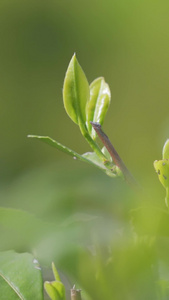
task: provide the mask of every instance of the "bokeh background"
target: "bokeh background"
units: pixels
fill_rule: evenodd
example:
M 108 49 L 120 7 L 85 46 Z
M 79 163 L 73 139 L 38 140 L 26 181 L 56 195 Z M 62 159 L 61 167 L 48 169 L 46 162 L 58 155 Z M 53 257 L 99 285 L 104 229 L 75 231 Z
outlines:
M 124 203 L 124 190 L 119 182 L 113 180 L 92 167 L 76 161 L 52 148 L 37 141 L 26 138 L 28 134 L 48 135 L 79 153 L 91 150 L 81 135 L 78 128 L 69 118 L 64 110 L 62 98 L 63 81 L 68 64 L 74 51 L 90 83 L 98 76 L 104 76 L 110 87 L 112 95 L 111 105 L 105 120 L 104 129 L 108 136 L 128 167 L 149 195 L 146 200 L 164 206 L 165 191 L 159 183 L 153 168 L 153 160 L 161 158 L 161 150 L 165 141 L 169 136 L 169 0 L 144 0 L 140 1 L 128 0 L 84 0 L 28 0 L 0 0 L 0 137 L 1 142 L 0 151 L 0 206 L 21 209 L 48 220 L 63 220 L 62 215 L 69 217 L 74 213 L 85 212 L 109 212 L 111 208 L 114 214 L 119 213 Z

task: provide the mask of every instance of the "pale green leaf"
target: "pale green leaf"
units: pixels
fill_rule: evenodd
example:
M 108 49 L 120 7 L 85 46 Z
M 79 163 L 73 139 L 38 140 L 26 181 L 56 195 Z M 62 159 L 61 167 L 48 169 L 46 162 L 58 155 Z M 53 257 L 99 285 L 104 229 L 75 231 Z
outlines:
M 105 162 L 105 164 L 102 162 L 96 154 L 95 152 L 88 152 L 83 154 L 83 157 L 86 158 L 92 162 L 96 166 L 104 171 L 108 176 L 113 177 L 117 177 L 117 168 L 114 164 L 109 161 Z
M 65 109 L 70 118 L 77 124 L 85 124 L 86 120 L 86 104 L 90 97 L 89 86 L 87 79 L 83 71 L 76 58 L 76 55 L 74 54 L 69 64 L 66 74 L 64 82 L 63 91 L 63 100 Z
M 95 152 L 87 152 L 82 155 L 85 159 L 86 158 L 92 162 L 96 165 L 100 167 L 101 169 L 106 170 L 106 168 L 102 161 L 100 159 L 96 154 Z
M 43 285 L 40 267 L 39 267 L 38 263 L 31 254 L 26 253 L 22 253 L 18 254 L 13 251 L 6 251 L 4 252 L 0 252 L 0 300 L 30 300 L 34 299 L 39 300 L 43 300 Z
M 105 146 L 102 148 L 102 152 L 109 161 L 112 162 L 112 158 L 106 147 Z
M 110 90 L 108 85 L 105 81 L 103 77 L 101 77 L 96 79 L 91 83 L 90 88 L 90 99 L 87 103 L 86 109 L 87 127 L 90 134 L 93 139 L 96 139 L 97 134 L 90 123 L 91 121 L 94 122 L 98 123 L 103 126 L 104 119 L 108 109 L 110 103 L 111 97 L 111 95 Z

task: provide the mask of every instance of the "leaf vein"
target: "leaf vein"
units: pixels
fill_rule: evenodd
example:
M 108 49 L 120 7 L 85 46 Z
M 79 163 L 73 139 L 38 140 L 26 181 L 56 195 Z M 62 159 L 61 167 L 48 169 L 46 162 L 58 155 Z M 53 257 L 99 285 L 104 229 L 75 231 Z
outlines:
M 24 300 L 24 298 L 21 293 L 17 290 L 13 284 L 0 272 L 0 276 L 5 280 L 14 291 L 18 296 L 21 300 Z

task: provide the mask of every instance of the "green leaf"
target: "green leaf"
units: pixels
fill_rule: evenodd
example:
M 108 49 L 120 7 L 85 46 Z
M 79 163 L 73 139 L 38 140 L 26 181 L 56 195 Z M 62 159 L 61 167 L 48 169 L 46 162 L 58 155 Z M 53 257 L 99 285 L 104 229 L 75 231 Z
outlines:
M 105 170 L 106 170 L 106 168 L 102 161 L 100 159 L 95 152 L 87 152 L 82 155 L 85 159 L 86 158 L 92 162 L 96 165 Z
M 56 148 L 61 151 L 66 153 L 71 156 L 75 158 L 78 158 L 80 160 L 87 161 L 81 157 L 82 156 L 69 148 L 65 146 L 51 138 L 47 136 L 42 136 L 32 135 L 28 135 L 29 138 L 34 138 L 40 140 L 49 145 Z
M 76 55 L 74 54 L 69 64 L 66 74 L 64 82 L 63 91 L 63 96 L 64 106 L 67 113 L 72 120 L 78 125 L 83 124 L 85 125 L 86 119 L 86 104 L 90 97 L 89 86 L 87 79 L 83 71 L 76 58 Z
M 18 254 L 13 251 L 7 251 L 5 252 L 0 252 L 0 299 L 3 300 L 32 300 L 32 299 L 41 300 L 43 299 L 43 285 L 40 267 L 37 262 L 31 254 L 25 253 Z
M 61 299 L 58 292 L 57 291 L 53 285 L 54 282 L 50 282 L 46 281 L 44 284 L 44 287 L 49 297 L 53 300 L 61 300 Z
M 104 164 L 99 158 L 96 154 L 95 152 L 88 152 L 83 154 L 83 157 L 87 158 L 89 160 L 103 171 L 109 176 L 112 177 L 116 177 L 120 175 L 121 177 L 121 174 L 117 172 L 119 168 L 109 161 L 108 161 Z
M 46 281 L 44 284 L 45 289 L 49 296 L 52 300 L 66 300 L 65 297 L 65 288 L 63 284 L 60 279 L 59 275 L 55 266 L 53 262 L 52 264 L 52 268 L 55 279 L 55 281 L 50 282 Z
M 64 285 L 60 282 L 59 281 L 55 281 L 49 282 L 48 281 L 44 283 L 44 286 L 47 293 L 52 300 L 65 300 L 65 289 Z
M 61 281 L 60 278 L 60 277 L 56 268 L 53 262 L 52 263 L 52 270 L 56 281 Z
M 105 146 L 102 148 L 102 152 L 109 161 L 112 162 L 112 158 L 106 147 Z
M 67 147 L 58 142 L 47 136 L 40 136 L 32 135 L 28 135 L 29 138 L 34 138 L 42 141 L 47 144 L 51 145 L 51 146 L 56 148 L 61 151 L 66 153 L 71 156 L 75 159 L 77 159 L 81 161 L 86 162 L 99 168 L 100 169 L 102 169 L 99 165 L 98 163 L 94 162 L 94 160 L 89 159 L 87 156 L 79 154 Z
M 163 159 L 169 159 L 169 139 L 167 139 L 165 143 L 162 151 L 162 155 Z
M 96 139 L 97 134 L 90 123 L 91 121 L 94 122 L 98 123 L 102 125 L 110 103 L 111 97 L 111 95 L 110 90 L 108 85 L 105 81 L 103 77 L 101 77 L 96 79 L 91 83 L 90 88 L 90 99 L 87 104 L 86 109 L 87 127 L 90 134 L 93 139 Z
M 121 174 L 120 169 L 116 166 L 114 164 L 111 160 L 111 159 L 109 156 L 109 153 L 103 147 L 102 151 L 108 159 L 104 164 L 95 152 L 89 152 L 85 153 L 82 155 L 79 154 L 67 147 L 63 145 L 58 142 L 47 136 L 40 136 L 32 135 L 28 135 L 29 138 L 34 138 L 42 141 L 47 144 L 51 145 L 53 147 L 57 148 L 57 149 L 62 151 L 73 157 L 75 159 L 77 159 L 81 161 L 86 162 L 100 169 L 105 172 L 108 176 L 114 177 L 121 176 Z M 109 158 L 110 158 L 110 162 L 109 159 Z
M 52 229 L 52 225 L 47 227 L 46 223 L 37 218 L 33 215 L 27 212 L 15 209 L 0 207 L 0 235 L 1 239 L 0 246 L 0 251 L 3 251 L 7 249 L 20 249 L 26 248 L 26 249 L 31 246 L 32 248 L 36 243 L 37 245 L 37 239 L 39 239 L 43 234 L 43 232 L 47 232 L 45 231 Z

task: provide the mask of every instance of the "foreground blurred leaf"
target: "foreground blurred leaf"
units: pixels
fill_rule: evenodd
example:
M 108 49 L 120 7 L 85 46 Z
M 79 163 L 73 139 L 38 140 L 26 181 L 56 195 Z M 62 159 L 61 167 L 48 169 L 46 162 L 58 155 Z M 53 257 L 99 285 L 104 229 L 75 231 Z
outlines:
M 96 139 L 97 134 L 90 123 L 90 121 L 98 123 L 102 125 L 110 103 L 111 97 L 111 95 L 110 90 L 108 85 L 105 81 L 103 77 L 101 77 L 96 79 L 91 83 L 90 88 L 90 99 L 87 103 L 86 110 L 87 122 L 87 126 L 90 134 L 93 139 Z
M 80 263 L 78 266 L 78 277 L 84 289 L 88 292 L 92 299 L 102 300 L 103 299 L 114 299 L 119 300 L 123 299 L 128 300 L 136 300 L 147 299 L 159 300 L 156 281 L 158 274 L 156 268 L 153 268 L 156 262 L 156 258 L 154 252 L 154 246 L 143 240 L 136 244 L 132 239 L 120 235 L 116 243 L 113 240 L 109 250 L 109 252 L 106 247 L 100 248 L 97 245 L 96 253 L 92 254 L 88 251 L 84 251 L 81 255 Z
M 145 235 L 167 237 L 169 236 L 169 215 L 167 211 L 152 207 L 148 207 L 144 206 L 146 207 L 141 207 L 137 209 L 131 211 L 131 215 L 132 223 L 137 234 L 141 235 Z
M 51 228 L 52 230 L 52 226 L 43 222 L 39 219 L 28 213 L 20 210 L 5 208 L 0 208 L 0 235 L 1 239 L 0 248 L 2 252 L 2 250 L 11 249 L 23 249 L 27 249 L 31 246 L 37 243 L 40 238 L 46 231 L 50 231 Z
M 42 300 L 43 298 L 43 285 L 40 267 L 38 266 L 37 262 L 31 254 L 25 253 L 19 254 L 12 251 L 5 252 L 0 252 L 0 299 L 3 300 L 33 300 L 31 299 Z
M 89 98 L 89 85 L 86 77 L 74 54 L 69 64 L 66 74 L 64 82 L 63 92 L 63 96 L 64 106 L 67 113 L 72 120 L 77 124 L 85 124 L 86 120 L 86 104 Z
M 165 300 L 169 299 L 169 280 L 161 280 L 160 279 L 159 284 L 161 288 L 161 295 L 162 293 L 161 298 L 163 300 L 164 299 Z

